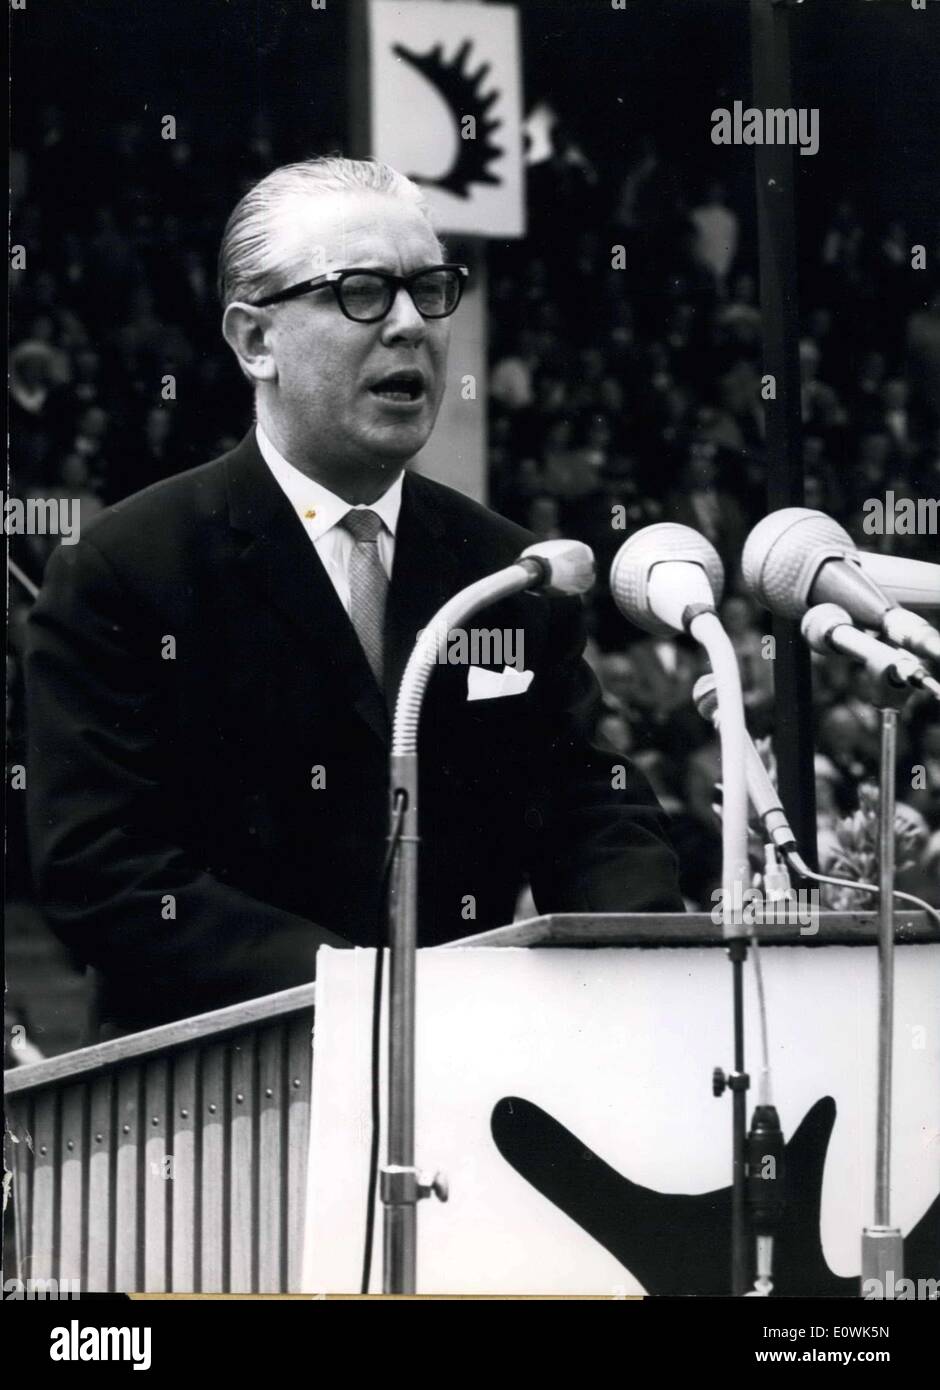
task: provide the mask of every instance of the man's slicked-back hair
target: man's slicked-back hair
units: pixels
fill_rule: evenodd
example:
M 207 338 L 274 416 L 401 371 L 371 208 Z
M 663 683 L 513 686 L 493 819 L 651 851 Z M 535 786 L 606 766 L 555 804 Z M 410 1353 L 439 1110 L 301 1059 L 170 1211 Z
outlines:
M 227 222 L 220 247 L 218 270 L 218 291 L 224 309 L 234 301 L 250 302 L 286 287 L 287 262 L 293 244 L 290 204 L 340 192 L 378 192 L 409 203 L 430 222 L 429 210 L 418 185 L 388 165 L 375 160 L 355 160 L 337 156 L 323 156 L 278 167 L 249 190 L 236 205 Z

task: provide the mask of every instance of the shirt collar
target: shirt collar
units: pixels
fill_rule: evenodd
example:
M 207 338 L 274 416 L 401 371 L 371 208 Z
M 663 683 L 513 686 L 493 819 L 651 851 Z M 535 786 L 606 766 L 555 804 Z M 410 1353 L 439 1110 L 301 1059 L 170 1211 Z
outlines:
M 339 523 L 350 509 L 350 504 L 298 469 L 283 457 L 258 424 L 256 430 L 258 447 L 268 467 L 305 527 L 312 540 L 316 541 Z M 381 519 L 393 537 L 396 533 L 402 498 L 403 475 L 402 471 L 381 497 L 369 506 Z

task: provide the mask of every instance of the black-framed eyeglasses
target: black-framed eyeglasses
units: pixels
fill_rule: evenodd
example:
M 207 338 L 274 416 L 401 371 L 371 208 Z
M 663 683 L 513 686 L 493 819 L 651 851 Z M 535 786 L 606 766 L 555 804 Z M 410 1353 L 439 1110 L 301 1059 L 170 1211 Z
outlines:
M 331 271 L 266 296 L 254 302 L 255 307 L 265 307 L 292 299 L 323 288 L 331 289 L 343 314 L 354 322 L 375 323 L 385 318 L 390 311 L 400 288 L 405 286 L 419 314 L 426 319 L 438 319 L 450 316 L 458 307 L 469 272 L 467 265 L 453 263 L 431 266 L 405 276 L 368 268 L 352 268 Z

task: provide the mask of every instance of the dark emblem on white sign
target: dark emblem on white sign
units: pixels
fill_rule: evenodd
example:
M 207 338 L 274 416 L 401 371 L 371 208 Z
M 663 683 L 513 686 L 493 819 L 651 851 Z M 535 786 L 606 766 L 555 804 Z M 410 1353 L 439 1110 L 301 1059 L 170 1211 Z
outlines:
M 491 64 L 484 63 L 472 74 L 468 66 L 473 44 L 468 39 L 459 48 L 450 62 L 445 62 L 442 44 L 437 44 L 425 54 L 414 53 L 401 44 L 394 44 L 393 52 L 417 71 L 434 87 L 449 109 L 458 131 L 458 152 L 449 170 L 440 178 L 428 179 L 414 173 L 408 174 L 415 182 L 442 189 L 462 199 L 469 199 L 472 185 L 499 185 L 503 181 L 488 168 L 505 150 L 491 142 L 491 134 L 502 125 L 502 121 L 490 118 L 489 112 L 500 96 L 499 90 L 482 91 Z

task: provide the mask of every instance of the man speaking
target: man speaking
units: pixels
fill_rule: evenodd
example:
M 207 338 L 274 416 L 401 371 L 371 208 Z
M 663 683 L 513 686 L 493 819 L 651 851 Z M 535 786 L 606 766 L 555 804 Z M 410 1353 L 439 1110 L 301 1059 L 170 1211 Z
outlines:
M 406 469 L 433 430 L 444 386 L 450 316 L 459 305 L 467 269 L 447 263 L 415 185 L 385 165 L 331 158 L 280 167 L 243 197 L 227 224 L 220 257 L 223 333 L 254 389 L 256 424 L 236 449 L 212 462 L 159 483 L 103 512 L 76 545 L 56 550 L 32 615 L 27 662 L 29 833 L 38 888 L 50 922 L 78 959 L 95 967 L 100 984 L 99 1014 L 111 1029 L 137 1029 L 309 981 L 319 945 L 371 945 L 381 938 L 381 870 L 387 831 L 389 712 L 416 635 L 454 592 L 515 559 L 533 536 L 461 495 Z M 508 922 L 526 876 L 540 911 L 682 910 L 673 856 L 664 839 L 659 809 L 644 779 L 590 745 L 598 689 L 581 656 L 583 637 L 579 600 L 522 595 L 486 611 L 487 626 L 516 633 L 528 676 L 508 683 L 462 664 L 437 667 L 428 690 L 421 729 L 422 813 L 419 944 L 433 945 Z

